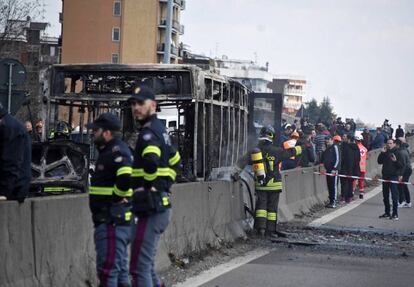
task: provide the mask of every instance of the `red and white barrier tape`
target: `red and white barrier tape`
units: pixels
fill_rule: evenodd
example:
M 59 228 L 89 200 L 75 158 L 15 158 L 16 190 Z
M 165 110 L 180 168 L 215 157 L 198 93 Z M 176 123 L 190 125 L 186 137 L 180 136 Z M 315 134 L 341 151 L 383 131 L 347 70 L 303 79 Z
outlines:
M 390 183 L 402 184 L 409 185 L 414 185 L 414 182 L 405 182 L 399 181 L 387 180 L 376 178 L 362 177 L 345 175 L 333 173 L 319 172 L 314 172 L 314 174 L 321 175 L 332 176 L 336 176 L 344 178 L 359 179 L 361 179 L 371 181 L 376 181 Z

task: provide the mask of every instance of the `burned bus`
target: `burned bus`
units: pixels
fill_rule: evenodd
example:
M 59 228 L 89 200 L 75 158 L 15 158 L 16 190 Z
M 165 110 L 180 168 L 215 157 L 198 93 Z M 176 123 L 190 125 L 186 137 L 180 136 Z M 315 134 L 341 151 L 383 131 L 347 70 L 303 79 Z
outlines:
M 33 185 L 56 185 L 77 186 L 80 182 L 86 186 L 88 170 L 87 163 L 95 158 L 95 152 L 88 133 L 85 127 L 103 112 L 111 112 L 116 114 L 122 119 L 124 140 L 134 149 L 138 125 L 133 119 L 127 100 L 136 86 L 147 85 L 155 91 L 159 109 L 159 119 L 164 120 L 173 142 L 181 153 L 183 161 L 183 173 L 180 179 L 184 181 L 209 180 L 213 169 L 233 165 L 241 155 L 248 150 L 248 138 L 249 90 L 238 82 L 204 70 L 192 65 L 134 65 L 86 64 L 84 65 L 54 65 L 50 71 L 50 80 L 43 82 L 44 100 L 45 130 L 42 143 L 38 143 L 34 148 L 33 181 Z M 48 135 L 56 126 L 58 122 L 66 122 L 71 129 L 71 141 L 47 140 Z

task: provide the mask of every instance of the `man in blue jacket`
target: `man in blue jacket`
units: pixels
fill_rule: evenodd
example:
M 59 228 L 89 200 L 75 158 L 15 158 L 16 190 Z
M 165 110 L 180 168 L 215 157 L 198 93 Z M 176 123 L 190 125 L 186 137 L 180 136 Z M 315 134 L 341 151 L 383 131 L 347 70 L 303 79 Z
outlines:
M 6 198 L 8 200 L 16 200 L 21 203 L 23 202 L 29 192 L 31 177 L 31 140 L 24 126 L 6 111 L 0 103 L 0 186 L 0 197 Z
M 377 149 L 384 147 L 384 146 L 386 142 L 386 137 L 382 131 L 382 128 L 378 127 L 376 133 L 377 131 L 377 133 L 374 139 L 371 144 L 370 149 L 370 150 Z

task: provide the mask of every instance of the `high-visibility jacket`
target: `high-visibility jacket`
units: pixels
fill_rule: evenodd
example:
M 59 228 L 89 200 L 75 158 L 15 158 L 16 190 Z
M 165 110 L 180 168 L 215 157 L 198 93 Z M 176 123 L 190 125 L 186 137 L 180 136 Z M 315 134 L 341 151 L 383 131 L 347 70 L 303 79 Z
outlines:
M 362 172 L 366 172 L 366 163 L 368 154 L 368 150 L 367 149 L 363 144 L 359 142 L 358 145 L 357 143 L 360 153 L 360 171 Z
M 283 144 L 283 148 L 286 150 L 290 149 L 295 147 L 297 143 L 297 139 L 292 139 L 285 141 Z M 291 157 L 289 158 L 293 160 L 295 159 L 295 156 L 293 156 Z
M 257 147 L 261 150 L 265 164 L 266 176 L 265 184 L 263 185 L 257 181 L 255 183 L 255 189 L 262 191 L 269 191 L 282 192 L 282 180 L 279 167 L 281 161 L 288 159 L 292 156 L 296 156 L 301 154 L 302 150 L 302 146 L 296 146 L 287 150 L 282 149 L 284 148 L 274 146 L 272 143 L 264 141 L 260 141 Z M 249 153 L 240 158 L 237 164 L 240 168 L 252 163 L 251 160 L 251 151 Z
M 123 198 L 130 198 L 132 195 L 132 190 L 130 187 L 130 179 L 132 172 L 132 155 L 127 145 L 121 139 L 114 139 L 107 143 L 103 148 L 99 150 L 99 156 L 96 162 L 95 170 L 91 178 L 91 184 L 89 188 L 89 203 L 95 225 L 100 223 L 106 220 L 109 214 L 109 209 Z M 129 212 L 125 214 L 125 220 L 129 221 L 131 217 L 131 213 Z
M 153 187 L 160 192 L 169 192 L 172 185 L 176 179 L 176 170 L 181 162 L 181 158 L 179 152 L 172 147 L 169 135 L 168 135 L 164 124 L 158 119 L 156 115 L 151 115 L 143 124 L 142 129 L 139 134 L 135 151 L 134 157 L 132 179 L 132 186 L 133 190 L 140 188 L 148 188 Z M 168 198 L 164 200 L 167 202 Z

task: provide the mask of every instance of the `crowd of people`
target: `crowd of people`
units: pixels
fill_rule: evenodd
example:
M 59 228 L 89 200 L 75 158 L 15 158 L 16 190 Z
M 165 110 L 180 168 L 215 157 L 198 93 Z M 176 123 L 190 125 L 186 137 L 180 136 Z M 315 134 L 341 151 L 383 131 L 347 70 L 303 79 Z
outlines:
M 398 207 L 411 207 L 411 200 L 407 185 L 394 182 L 408 182 L 412 172 L 409 153 L 404 131 L 400 126 L 394 131 L 387 118 L 381 127 L 377 127 L 373 136 L 368 128 L 364 128 L 362 132 L 358 131 L 354 119 L 347 119 L 344 123 L 339 116 L 329 127 L 325 123 L 310 124 L 307 118 L 303 118 L 298 126 L 297 121 L 290 125 L 283 121 L 281 129 L 280 146 L 286 150 L 294 146 L 301 145 L 303 149 L 301 155 L 284 160 L 281 165 L 282 171 L 298 167 L 306 167 L 319 164 L 323 172 L 328 174 L 327 179 L 327 184 L 329 192 L 329 199 L 328 208 L 336 208 L 338 204 L 347 204 L 354 200 L 355 193 L 359 193 L 359 198 L 363 199 L 365 190 L 364 182 L 368 152 L 374 149 L 383 149 L 378 158 L 378 163 L 382 165 L 382 179 L 393 181 L 383 183 L 383 192 L 385 211 L 380 217 L 398 220 Z M 391 193 L 393 210 L 390 212 L 390 195 Z M 358 180 L 350 177 L 359 177 Z M 340 193 L 337 191 L 340 185 Z

